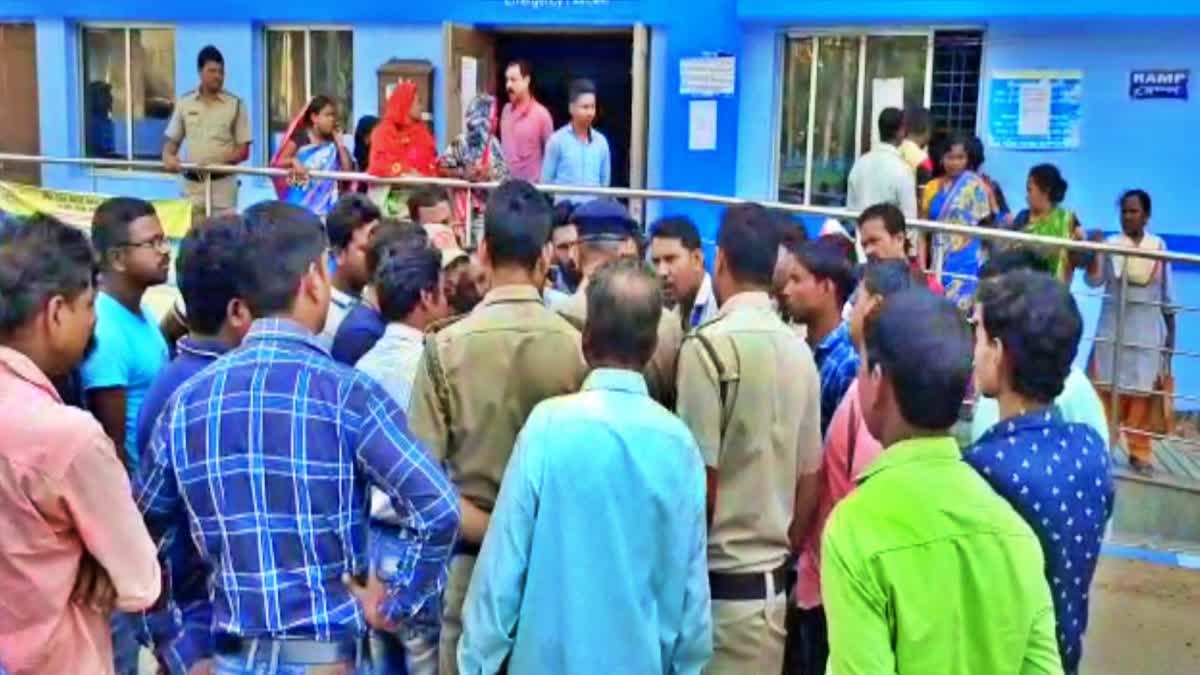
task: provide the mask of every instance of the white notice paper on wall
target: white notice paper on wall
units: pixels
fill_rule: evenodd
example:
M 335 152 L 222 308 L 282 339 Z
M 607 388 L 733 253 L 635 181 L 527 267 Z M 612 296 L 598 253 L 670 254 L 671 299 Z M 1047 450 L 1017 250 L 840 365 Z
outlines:
M 872 78 L 872 109 L 869 124 L 872 135 L 872 148 L 879 143 L 878 121 L 881 114 L 885 109 L 890 108 L 904 109 L 904 78 Z
M 688 149 L 695 151 L 707 151 L 716 149 L 717 141 L 717 100 L 694 100 L 689 102 L 689 138 Z
M 1044 80 L 1040 82 L 1021 85 L 1019 89 L 1018 114 L 1018 135 L 1023 136 L 1046 136 L 1050 134 L 1051 124 L 1051 108 L 1052 86 L 1049 80 Z
M 736 58 L 731 56 L 713 56 L 707 57 L 684 58 L 680 60 L 680 94 L 696 96 L 725 96 L 734 94 L 736 79 Z
M 477 93 L 478 71 L 478 62 L 476 58 L 469 56 L 463 56 L 461 59 L 461 71 L 460 94 L 461 109 L 464 115 L 470 102 L 473 100 Z

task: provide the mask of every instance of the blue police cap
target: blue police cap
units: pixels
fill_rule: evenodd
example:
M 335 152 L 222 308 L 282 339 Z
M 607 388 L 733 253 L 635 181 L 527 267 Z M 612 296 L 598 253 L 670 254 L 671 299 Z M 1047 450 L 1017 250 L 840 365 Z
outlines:
M 596 199 L 582 204 L 572 213 L 571 222 L 577 226 L 579 240 L 622 240 L 636 236 L 637 224 L 620 203 L 610 199 Z

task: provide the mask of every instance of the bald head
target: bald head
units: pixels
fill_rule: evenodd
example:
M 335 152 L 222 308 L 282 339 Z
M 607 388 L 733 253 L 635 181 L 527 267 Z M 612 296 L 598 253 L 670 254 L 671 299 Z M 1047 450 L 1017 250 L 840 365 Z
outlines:
M 588 317 L 583 338 L 585 356 L 592 367 L 613 367 L 641 371 L 654 353 L 657 341 L 657 330 L 662 311 L 662 292 L 655 274 L 643 261 L 628 257 L 617 257 L 602 265 L 591 275 L 587 290 Z

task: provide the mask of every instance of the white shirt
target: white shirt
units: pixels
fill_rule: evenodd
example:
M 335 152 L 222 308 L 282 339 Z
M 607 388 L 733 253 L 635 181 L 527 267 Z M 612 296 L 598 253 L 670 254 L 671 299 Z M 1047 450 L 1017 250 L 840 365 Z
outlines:
M 687 319 L 687 329 L 694 328 L 716 317 L 718 310 L 718 304 L 714 294 L 710 275 L 706 272 L 696 296 L 690 313 Z
M 424 336 L 421 331 L 402 323 L 391 323 L 386 328 L 382 337 L 357 363 L 356 368 L 377 380 L 401 408 L 407 411 L 416 374 L 420 364 L 424 346 Z M 386 495 L 375 487 L 371 489 L 371 518 L 399 525 L 399 518 Z
M 331 287 L 331 299 L 325 325 L 319 338 L 326 347 L 331 349 L 339 327 L 355 303 L 360 300 L 334 287 Z
M 879 203 L 890 203 L 898 207 L 906 218 L 916 218 L 918 214 L 915 175 L 913 170 L 904 159 L 896 145 L 881 143 L 856 161 L 850 172 L 848 181 L 847 208 L 858 212 Z

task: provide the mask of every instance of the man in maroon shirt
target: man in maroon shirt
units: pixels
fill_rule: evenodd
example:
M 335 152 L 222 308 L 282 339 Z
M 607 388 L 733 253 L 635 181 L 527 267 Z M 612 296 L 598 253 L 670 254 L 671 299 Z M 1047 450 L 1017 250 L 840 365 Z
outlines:
M 540 180 L 545 144 L 554 131 L 553 121 L 547 109 L 533 98 L 530 88 L 532 72 L 530 64 L 523 60 L 515 60 L 506 67 L 506 85 L 509 101 L 503 108 L 500 124 L 503 154 L 512 177 L 535 183 Z

